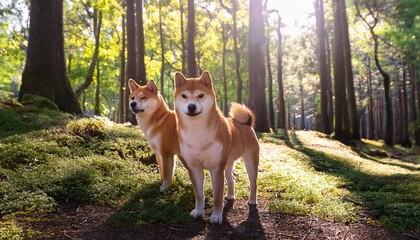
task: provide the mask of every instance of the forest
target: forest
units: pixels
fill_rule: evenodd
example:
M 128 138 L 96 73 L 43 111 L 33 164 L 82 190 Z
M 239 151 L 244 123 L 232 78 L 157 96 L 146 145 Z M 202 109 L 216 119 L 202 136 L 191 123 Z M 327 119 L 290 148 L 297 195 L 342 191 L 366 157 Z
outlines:
M 29 0 L 0 2 L 1 27 L 0 32 L 0 79 L 1 99 L 21 98 L 27 93 L 44 96 L 56 102 L 61 101 L 53 94 L 47 93 L 58 89 L 45 88 L 49 80 L 40 80 L 34 84 L 33 74 L 37 74 L 34 68 L 46 68 L 62 75 L 75 94 L 77 110 L 58 104 L 62 111 L 104 116 L 116 122 L 134 121 L 127 105 L 127 79 L 132 78 L 143 85 L 152 78 L 157 82 L 161 93 L 171 107 L 174 87 L 173 78 L 175 72 L 182 71 L 186 76 L 197 77 L 203 70 L 209 70 L 216 82 L 215 87 L 220 108 L 227 114 L 230 102 L 235 101 L 248 104 L 257 116 L 256 131 L 263 132 L 278 129 L 316 130 L 329 134 L 334 133 L 335 138 L 345 143 L 363 138 L 384 140 L 388 145 L 401 144 L 408 147 L 420 141 L 420 132 L 418 120 L 420 100 L 419 65 L 420 3 L 415 0 L 398 0 L 312 1 L 313 10 L 303 14 L 316 20 L 299 26 L 299 32 L 283 34 L 284 18 L 281 14 L 282 2 L 273 0 L 257 1 L 234 0 L 228 1 L 189 1 L 177 0 L 149 1 L 127 0 L 64 1 L 57 11 L 57 18 L 63 18 L 64 46 L 64 63 L 54 69 L 53 62 L 43 61 L 50 58 L 48 51 L 42 50 L 40 54 L 30 51 L 31 38 L 35 45 L 50 41 L 59 40 L 60 30 L 55 34 L 48 29 L 50 38 L 31 37 L 31 28 L 49 29 L 44 24 L 54 23 L 38 15 L 34 15 L 30 25 Z M 34 1 L 30 7 L 42 9 L 44 1 Z M 36 66 L 29 61 L 39 62 L 42 66 Z
M 405 239 L 420 239 L 420 0 L 96 0 L 0 0 L 0 239 Z M 188 77 L 198 77 L 207 69 L 211 74 L 219 108 L 227 116 L 231 102 L 244 103 L 256 116 L 255 128 L 260 146 L 258 173 L 258 206 L 248 206 L 246 200 L 249 194 L 247 174 L 243 163 L 239 160 L 235 169 L 235 201 L 224 200 L 223 223 L 215 226 L 207 221 L 212 206 L 210 175 L 205 173 L 205 211 L 203 219 L 192 219 L 189 214 L 194 205 L 194 191 L 186 169 L 178 159 L 171 187 L 164 194 L 159 191 L 161 181 L 155 157 L 129 108 L 129 78 L 142 85 L 153 79 L 170 108 L 173 109 L 174 77 L 177 71 Z

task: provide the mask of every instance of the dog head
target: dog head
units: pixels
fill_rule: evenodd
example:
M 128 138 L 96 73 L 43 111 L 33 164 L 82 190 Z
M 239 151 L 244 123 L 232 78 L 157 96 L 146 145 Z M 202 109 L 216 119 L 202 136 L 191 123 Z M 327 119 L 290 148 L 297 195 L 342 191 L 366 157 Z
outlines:
M 187 78 L 181 73 L 177 72 L 175 75 L 175 90 L 174 97 L 175 107 L 178 112 L 184 115 L 188 116 L 193 117 L 210 112 L 214 108 L 215 104 L 215 94 L 212 85 L 212 80 L 210 75 L 208 71 L 204 71 L 199 78 Z
M 134 114 L 137 114 L 153 112 L 157 109 L 158 105 L 158 89 L 154 81 L 150 80 L 146 86 L 141 86 L 136 83 L 133 79 L 129 79 L 128 85 L 130 90 L 129 101 L 130 101 L 129 106 L 131 110 Z

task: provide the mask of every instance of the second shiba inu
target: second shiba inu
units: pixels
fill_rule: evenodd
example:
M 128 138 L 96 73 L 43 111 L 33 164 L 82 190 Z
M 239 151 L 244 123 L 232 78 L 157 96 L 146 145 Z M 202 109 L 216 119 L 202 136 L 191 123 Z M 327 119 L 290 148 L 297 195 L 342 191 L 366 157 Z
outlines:
M 162 96 L 158 92 L 158 88 L 153 80 L 149 81 L 148 86 L 139 86 L 134 80 L 130 79 L 128 83 L 130 90 L 130 108 L 136 116 L 137 122 L 140 128 L 144 133 L 150 147 L 153 151 L 155 153 L 161 177 L 163 182 L 159 190 L 162 192 L 168 189 L 172 181 L 175 167 L 175 162 L 174 155 L 179 153 L 179 147 L 176 126 L 176 120 L 174 111 L 170 110 L 164 101 Z
M 203 185 L 204 181 L 204 169 L 208 170 L 211 176 L 214 199 L 213 210 L 209 220 L 212 223 L 222 223 L 224 174 L 228 185 L 228 192 L 226 198 L 231 199 L 235 197 L 234 191 L 233 170 L 235 161 L 242 156 L 244 160 L 250 183 L 250 191 L 249 204 L 253 205 L 257 203 L 256 193 L 259 158 L 259 143 L 252 127 L 254 123 L 254 116 L 250 109 L 234 102 L 231 107 L 231 118 L 225 118 L 216 105 L 216 98 L 210 74 L 206 71 L 198 78 L 186 78 L 180 73 L 176 73 L 175 78 L 176 86 L 174 95 L 175 109 L 177 120 L 178 134 L 181 153 L 184 159 L 184 165 L 188 170 L 195 194 L 195 208 L 190 214 L 195 218 L 203 215 L 205 206 Z

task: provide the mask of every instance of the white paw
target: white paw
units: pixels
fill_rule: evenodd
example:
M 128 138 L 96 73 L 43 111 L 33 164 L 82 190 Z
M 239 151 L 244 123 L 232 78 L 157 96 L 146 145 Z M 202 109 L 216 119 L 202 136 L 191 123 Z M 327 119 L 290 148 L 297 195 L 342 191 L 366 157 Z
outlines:
M 221 224 L 222 222 L 222 214 L 214 214 L 214 213 L 210 216 L 209 221 L 210 223 L 215 224 Z
M 164 192 L 170 187 L 168 186 L 164 186 L 163 183 L 160 187 L 160 192 Z
M 202 209 L 195 209 L 191 211 L 190 215 L 194 218 L 202 217 L 204 213 L 204 210 Z
M 230 200 L 235 200 L 235 196 L 233 195 L 229 195 L 229 194 L 225 196 L 225 199 Z

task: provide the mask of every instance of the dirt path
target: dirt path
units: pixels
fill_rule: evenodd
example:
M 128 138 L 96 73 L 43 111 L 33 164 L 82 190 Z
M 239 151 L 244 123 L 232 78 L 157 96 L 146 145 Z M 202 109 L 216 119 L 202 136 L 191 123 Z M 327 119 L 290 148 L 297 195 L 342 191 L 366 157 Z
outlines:
M 210 212 L 208 208 L 204 219 L 197 220 L 188 225 L 155 224 L 151 226 L 143 227 L 111 226 L 105 222 L 117 210 L 107 207 L 90 205 L 84 206 L 64 206 L 59 213 L 38 216 L 42 221 L 31 223 L 30 228 L 41 232 L 41 239 L 131 239 L 258 239 L 384 239 L 413 239 L 408 236 L 391 233 L 381 228 L 361 223 L 340 223 L 325 221 L 307 216 L 292 216 L 279 213 L 270 213 L 265 206 L 265 202 L 261 201 L 259 207 L 248 207 L 244 200 L 233 202 L 228 202 L 225 206 L 223 225 L 209 225 L 207 221 Z

